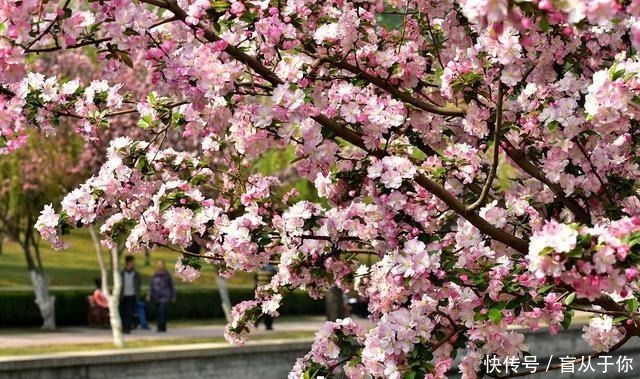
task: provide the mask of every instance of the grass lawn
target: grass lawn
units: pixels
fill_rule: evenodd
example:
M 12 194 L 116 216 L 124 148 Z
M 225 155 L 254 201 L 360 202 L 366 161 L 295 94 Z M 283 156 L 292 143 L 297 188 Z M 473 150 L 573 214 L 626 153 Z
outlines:
M 78 344 L 56 345 L 30 347 L 8 348 L 0 348 L 0 356 L 10 356 L 25 355 L 46 354 L 64 352 L 89 351 L 110 350 L 114 349 L 113 343 L 96 343 L 94 344 Z M 127 342 L 125 349 L 147 348 L 152 347 L 174 345 L 196 344 L 203 343 L 226 343 L 223 337 L 214 337 L 212 338 L 191 338 L 156 340 L 140 340 Z M 312 338 L 315 332 L 309 331 L 275 331 L 271 333 L 259 334 L 250 336 L 249 340 L 267 340 L 284 339 L 288 340 L 307 339 Z
M 87 230 L 79 230 L 64 238 L 72 245 L 68 250 L 54 251 L 46 241 L 40 242 L 43 265 L 50 278 L 50 286 L 81 286 L 92 287 L 95 278 L 99 277 L 97 258 L 90 235 Z M 2 254 L 0 254 L 0 289 L 9 289 L 13 287 L 22 287 L 31 285 L 26 266 L 26 261 L 21 248 L 17 243 L 5 240 Z M 150 255 L 151 265 L 145 266 L 145 254 L 136 254 L 137 269 L 141 272 L 143 285 L 148 284 L 150 278 L 154 271 L 156 259 L 164 259 L 171 270 L 179 254 L 165 249 L 153 250 Z M 193 283 L 185 283 L 174 277 L 176 285 L 185 287 L 214 286 L 216 282 L 213 268 L 205 266 L 201 277 Z M 253 286 L 253 275 L 248 273 L 239 273 L 238 276 L 229 280 L 229 286 Z M 121 257 L 121 262 L 125 261 Z

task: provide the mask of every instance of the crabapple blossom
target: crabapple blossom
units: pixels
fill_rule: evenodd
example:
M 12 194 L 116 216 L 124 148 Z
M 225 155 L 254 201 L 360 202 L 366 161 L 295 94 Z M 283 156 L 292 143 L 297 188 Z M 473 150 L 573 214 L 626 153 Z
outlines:
M 190 265 L 185 265 L 182 261 L 182 259 L 178 259 L 176 262 L 175 269 L 176 275 L 181 278 L 185 282 L 192 282 L 199 278 L 200 274 L 199 270 Z
M 624 332 L 614 325 L 612 316 L 604 315 L 592 318 L 588 325 L 583 327 L 584 334 L 583 337 L 584 339 L 594 351 L 601 352 L 605 352 L 609 351 L 611 347 L 620 342 L 624 336 Z
M 52 243 L 52 244 L 56 250 L 68 248 L 68 244 L 64 243 L 59 237 L 58 231 L 59 219 L 60 217 L 55 211 L 51 205 L 46 205 L 36 223 L 35 227 L 44 239 Z
M 356 293 L 368 302 L 369 322 L 365 328 L 348 319 L 327 323 L 318 334 L 309 354 L 297 362 L 289 378 L 332 378 L 340 371 L 350 378 L 444 378 L 459 355 L 464 379 L 484 376 L 483 357 L 527 354 L 526 330 L 545 330 L 554 336 L 571 324 L 574 310 L 615 316 L 594 318 L 583 333 L 595 351 L 606 351 L 640 334 L 637 297 L 640 268 L 640 73 L 638 3 L 597 0 L 510 2 L 505 0 L 415 1 L 199 1 L 116 0 L 97 3 L 23 0 L 0 3 L 0 154 L 14 154 L 32 138 L 47 138 L 69 125 L 85 140 L 93 175 L 55 205 L 45 207 L 35 226 L 56 248 L 65 247 L 64 236 L 76 228 L 98 225 L 104 246 L 123 244 L 131 253 L 161 247 L 177 253 L 176 272 L 185 280 L 195 280 L 204 264 L 212 265 L 225 277 L 273 263 L 279 267 L 271 282 L 256 289 L 255 299 L 235 305 L 224 336 L 233 343 L 243 343 L 261 315 L 276 315 L 288 292 L 299 288 L 320 299 L 333 287 Z M 99 69 L 80 74 L 65 64 L 47 65 L 48 54 L 64 54 L 74 62 L 95 62 Z M 280 167 L 270 161 L 274 154 L 287 161 Z

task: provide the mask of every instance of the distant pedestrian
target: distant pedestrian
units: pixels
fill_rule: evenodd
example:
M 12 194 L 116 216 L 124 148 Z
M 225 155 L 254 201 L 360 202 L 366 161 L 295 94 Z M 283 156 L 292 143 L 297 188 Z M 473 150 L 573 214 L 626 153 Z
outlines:
M 157 264 L 157 268 L 151 280 L 147 297 L 147 301 L 153 301 L 156 307 L 157 323 L 157 332 L 166 332 L 167 314 L 167 307 L 169 302 L 175 302 L 176 294 L 172 279 L 170 274 L 167 270 L 164 260 L 158 260 Z
M 266 285 L 270 283 L 272 278 L 277 272 L 277 267 L 271 264 L 268 264 L 261 267 L 262 268 L 255 273 L 255 282 L 256 286 Z M 266 330 L 273 330 L 273 316 L 267 314 L 263 314 L 256 322 L 257 327 L 262 320 L 264 322 Z
M 88 310 L 87 319 L 89 326 L 96 327 L 108 327 L 109 323 L 109 317 L 108 302 L 107 298 L 103 292 L 100 278 L 96 278 L 95 283 L 96 287 L 93 292 L 89 297 L 88 302 Z
M 133 317 L 136 311 L 137 303 L 140 293 L 141 281 L 140 276 L 135 267 L 135 258 L 128 254 L 125 258 L 125 267 L 121 274 L 122 285 L 120 310 L 122 319 L 123 329 L 123 333 L 128 334 L 131 332 L 133 321 Z
M 108 304 L 107 299 L 102 290 L 102 284 L 101 279 L 97 278 L 94 280 L 96 287 L 92 295 L 93 302 L 99 307 L 104 309 L 108 308 Z
M 144 300 L 140 299 L 137 299 L 137 312 L 140 329 L 145 330 L 149 330 L 150 328 L 148 324 L 147 317 L 147 304 Z

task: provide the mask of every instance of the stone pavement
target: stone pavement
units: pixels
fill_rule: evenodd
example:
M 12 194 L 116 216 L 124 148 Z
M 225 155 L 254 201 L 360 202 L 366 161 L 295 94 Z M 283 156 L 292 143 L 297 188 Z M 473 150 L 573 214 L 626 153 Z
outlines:
M 6 330 L 0 332 L 0 348 L 77 344 L 108 343 L 112 341 L 111 329 L 97 329 L 85 327 L 62 327 L 52 332 L 26 332 L 17 331 L 13 333 Z M 136 329 L 130 334 L 125 336 L 125 341 L 146 340 L 162 340 L 192 338 L 208 338 L 223 337 L 224 325 L 220 324 L 188 326 L 173 325 L 169 323 L 167 333 L 157 333 L 151 324 L 152 330 L 144 330 Z M 273 328 L 277 331 L 295 332 L 300 331 L 316 331 L 324 322 L 324 317 L 305 317 L 299 319 L 275 320 Z M 262 324 L 252 334 L 266 334 L 271 332 L 265 330 Z

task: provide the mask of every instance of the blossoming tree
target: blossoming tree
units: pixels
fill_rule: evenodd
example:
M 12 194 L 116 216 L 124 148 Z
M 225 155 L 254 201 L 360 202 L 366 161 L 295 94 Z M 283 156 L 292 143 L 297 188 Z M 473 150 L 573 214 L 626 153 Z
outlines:
M 512 357 L 528 351 L 522 330 L 545 328 L 552 334 L 569 325 L 575 309 L 594 314 L 583 335 L 596 354 L 617 349 L 640 332 L 637 283 L 640 258 L 640 211 L 637 146 L 639 141 L 640 65 L 635 50 L 640 44 L 640 1 L 586 0 L 557 1 L 299 0 L 119 0 L 77 1 L 4 0 L 0 2 L 0 132 L 4 139 L 3 152 L 9 153 L 24 144 L 29 128 L 51 135 L 63 118 L 77 122 L 77 131 L 89 141 L 116 116 L 131 113 L 152 137 L 140 141 L 123 136 L 112 141 L 100 171 L 57 205 L 45 207 L 37 223 L 38 231 L 58 248 L 66 247 L 62 236 L 74 228 L 98 224 L 106 248 L 122 242 L 133 252 L 165 245 L 177 252 L 176 272 L 186 280 L 195 280 L 202 263 L 214 264 L 227 275 L 277 261 L 279 271 L 270 284 L 257 288 L 255 300 L 236 305 L 226 335 L 231 342 L 241 342 L 261 314 L 277 315 L 280 302 L 295 287 L 319 297 L 334 286 L 357 291 L 369 301 L 371 328 L 367 331 L 349 319 L 327 323 L 319 333 L 310 353 L 296 363 L 290 378 L 329 376 L 341 369 L 350 378 L 443 378 L 453 366 L 458 348 L 465 347 L 459 367 L 465 379 L 484 373 L 483 356 Z M 291 163 L 298 175 L 314 183 L 320 202 L 298 201 L 295 192 L 284 190 L 277 178 L 258 174 L 250 163 L 265 152 L 291 148 L 297 156 Z M 56 75 L 45 77 L 32 67 L 33 57 L 60 50 L 78 50 L 100 61 L 105 73 L 86 83 Z M 133 97 L 113 74 L 142 63 L 153 73 L 152 92 Z M 165 147 L 166 134 L 177 128 L 186 142 L 198 143 L 198 154 Z M 363 265 L 365 255 L 375 256 L 374 265 Z
M 46 330 L 56 329 L 55 312 L 55 298 L 49 291 L 49 276 L 42 261 L 40 246 L 34 226 L 37 216 L 44 204 L 54 201 L 60 201 L 65 193 L 83 181 L 77 177 L 82 177 L 82 169 L 77 162 L 77 143 L 73 143 L 74 135 L 67 130 L 62 132 L 57 136 L 46 140 L 38 139 L 11 156 L 6 156 L 0 162 L 0 196 L 3 200 L 0 204 L 0 230 L 21 248 L 25 258 L 25 264 L 32 286 L 35 301 L 43 321 L 42 328 Z

